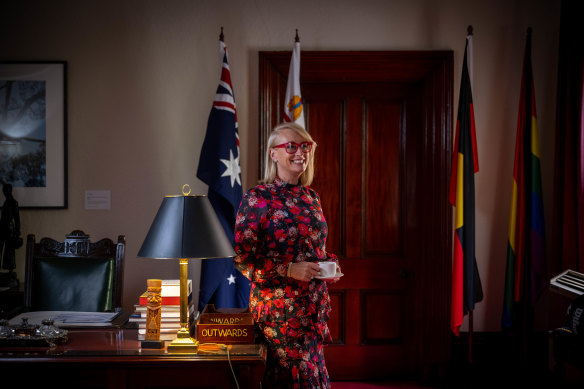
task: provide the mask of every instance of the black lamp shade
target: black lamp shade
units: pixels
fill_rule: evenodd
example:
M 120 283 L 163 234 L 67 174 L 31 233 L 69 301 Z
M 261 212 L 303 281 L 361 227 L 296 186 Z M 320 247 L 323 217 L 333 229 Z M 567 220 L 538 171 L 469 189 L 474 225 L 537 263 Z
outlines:
M 179 259 L 183 258 L 194 259 L 234 257 L 235 253 L 232 246 L 223 229 L 207 196 L 165 196 L 143 244 L 138 253 L 138 257 L 157 258 L 168 258 Z

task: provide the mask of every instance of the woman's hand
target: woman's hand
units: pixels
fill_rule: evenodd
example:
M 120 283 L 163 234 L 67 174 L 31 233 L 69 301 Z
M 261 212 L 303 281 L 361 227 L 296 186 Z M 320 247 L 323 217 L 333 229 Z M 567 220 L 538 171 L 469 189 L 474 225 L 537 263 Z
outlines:
M 325 282 L 331 283 L 335 283 L 339 281 L 340 279 L 340 277 L 336 277 L 334 278 L 333 278 L 325 280 Z M 336 274 L 340 274 L 341 272 L 341 268 L 339 264 L 337 262 L 336 270 Z
M 288 273 L 290 277 L 300 281 L 305 281 L 307 282 L 313 279 L 314 277 L 319 275 L 319 267 L 317 263 L 311 262 L 293 262 L 289 264 Z

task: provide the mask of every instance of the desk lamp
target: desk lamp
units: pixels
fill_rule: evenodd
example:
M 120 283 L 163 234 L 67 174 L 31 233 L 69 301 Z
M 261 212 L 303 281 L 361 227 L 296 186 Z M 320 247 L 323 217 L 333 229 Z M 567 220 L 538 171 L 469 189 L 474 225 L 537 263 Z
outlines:
M 180 328 L 177 333 L 177 337 L 167 347 L 168 353 L 196 353 L 198 348 L 198 341 L 191 338 L 188 317 L 187 285 L 188 263 L 189 259 L 201 259 L 233 257 L 235 253 L 232 246 L 223 229 L 207 196 L 190 196 L 190 189 L 187 185 L 183 185 L 183 195 L 165 196 L 152 224 L 143 244 L 138 253 L 138 257 L 165 259 L 179 259 L 180 269 Z

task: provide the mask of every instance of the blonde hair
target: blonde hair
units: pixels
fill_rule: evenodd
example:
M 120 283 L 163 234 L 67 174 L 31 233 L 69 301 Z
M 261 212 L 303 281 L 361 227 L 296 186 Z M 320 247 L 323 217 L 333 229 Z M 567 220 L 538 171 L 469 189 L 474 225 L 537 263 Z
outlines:
M 308 164 L 306 170 L 301 175 L 299 181 L 301 185 L 306 186 L 310 185 L 312 183 L 314 175 L 314 155 L 316 144 L 308 132 L 301 126 L 295 123 L 290 123 L 286 122 L 278 125 L 273 129 L 268 139 L 265 157 L 265 167 L 264 176 L 262 182 L 265 183 L 272 183 L 277 175 L 277 166 L 270 156 L 270 151 L 277 143 L 282 130 L 288 129 L 293 131 L 302 137 L 304 141 L 311 142 L 313 143 L 312 149 L 308 154 Z

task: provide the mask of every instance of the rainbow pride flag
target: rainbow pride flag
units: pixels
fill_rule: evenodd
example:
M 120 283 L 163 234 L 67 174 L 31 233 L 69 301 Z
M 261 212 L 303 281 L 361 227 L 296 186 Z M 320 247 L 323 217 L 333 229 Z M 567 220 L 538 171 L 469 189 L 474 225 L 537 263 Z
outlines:
M 547 287 L 548 281 L 545 254 L 545 236 L 540 159 L 531 55 L 531 27 L 528 31 L 523 65 L 515 153 L 512 194 L 509 227 L 504 300 L 502 316 L 502 324 L 503 330 L 514 332 L 524 330 L 521 323 L 526 323 L 524 314 L 532 309 L 540 295 Z

